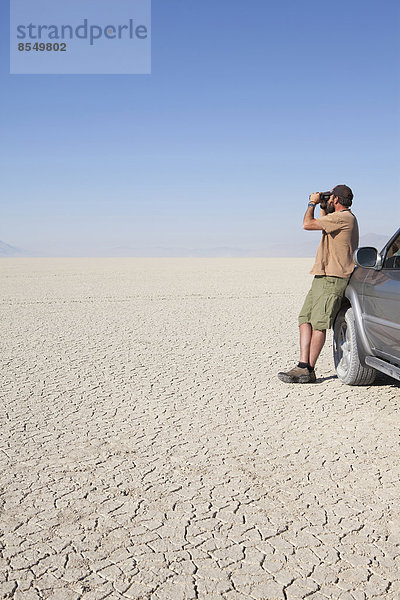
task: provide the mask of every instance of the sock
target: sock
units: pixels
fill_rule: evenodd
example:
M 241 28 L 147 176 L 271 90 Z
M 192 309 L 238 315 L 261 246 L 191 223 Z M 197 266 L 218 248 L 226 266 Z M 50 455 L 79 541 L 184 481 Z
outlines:
M 296 365 L 300 368 L 307 368 L 309 367 L 308 363 L 302 362 L 298 362 L 298 365 Z
M 301 368 L 307 368 L 310 373 L 314 370 L 308 363 L 300 362 L 299 362 L 297 366 Z

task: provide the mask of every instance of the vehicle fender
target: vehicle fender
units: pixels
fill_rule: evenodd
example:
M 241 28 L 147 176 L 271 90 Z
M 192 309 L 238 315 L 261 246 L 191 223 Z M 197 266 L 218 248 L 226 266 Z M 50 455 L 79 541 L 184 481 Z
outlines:
M 360 361 L 363 366 L 366 366 L 365 361 L 366 356 L 373 356 L 374 354 L 371 348 L 364 330 L 363 324 L 361 307 L 357 293 L 350 282 L 345 291 L 345 295 L 348 300 L 353 311 L 356 332 L 357 346 Z

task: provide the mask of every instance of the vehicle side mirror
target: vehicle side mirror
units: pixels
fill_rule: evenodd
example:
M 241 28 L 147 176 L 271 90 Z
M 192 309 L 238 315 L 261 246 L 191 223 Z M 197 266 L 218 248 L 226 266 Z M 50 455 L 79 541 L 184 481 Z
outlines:
M 382 261 L 381 257 L 376 248 L 370 247 L 361 247 L 356 250 L 354 254 L 354 259 L 357 265 L 361 267 L 367 268 L 371 268 L 379 270 L 382 265 Z

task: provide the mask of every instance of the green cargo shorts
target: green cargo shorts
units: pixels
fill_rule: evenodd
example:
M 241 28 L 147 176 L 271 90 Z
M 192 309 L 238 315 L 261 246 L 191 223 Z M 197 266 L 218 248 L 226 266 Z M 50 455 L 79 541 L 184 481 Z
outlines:
M 337 314 L 340 309 L 349 278 L 342 278 L 331 276 L 315 276 L 312 283 L 312 286 L 306 297 L 304 304 L 299 315 L 299 325 L 309 322 L 314 330 L 325 330 L 331 328 Z

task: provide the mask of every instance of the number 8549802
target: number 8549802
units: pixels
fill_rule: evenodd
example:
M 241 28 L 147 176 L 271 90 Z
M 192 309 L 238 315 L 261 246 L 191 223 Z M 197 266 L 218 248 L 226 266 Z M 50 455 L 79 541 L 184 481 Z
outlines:
M 49 51 L 58 51 L 63 52 L 67 51 L 67 47 L 66 43 L 39 43 L 37 42 L 33 44 L 28 42 L 26 43 L 18 43 L 18 50 L 27 52 L 32 51 L 40 52 Z

